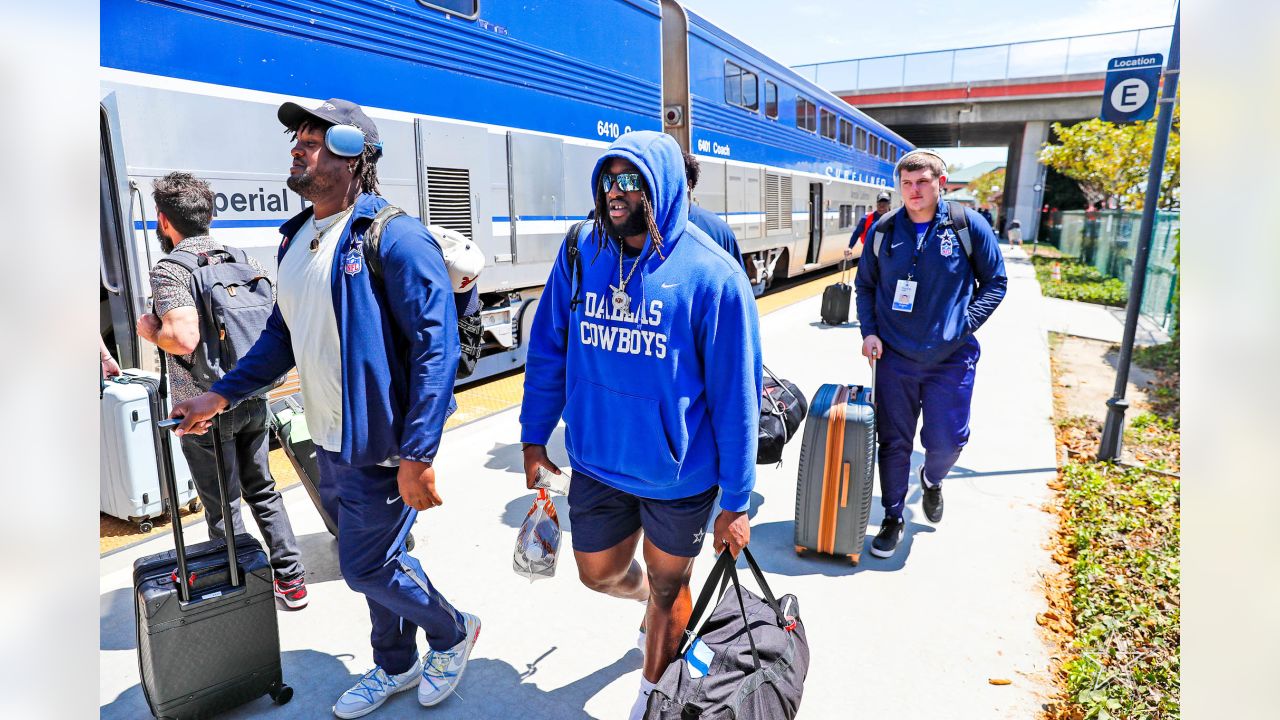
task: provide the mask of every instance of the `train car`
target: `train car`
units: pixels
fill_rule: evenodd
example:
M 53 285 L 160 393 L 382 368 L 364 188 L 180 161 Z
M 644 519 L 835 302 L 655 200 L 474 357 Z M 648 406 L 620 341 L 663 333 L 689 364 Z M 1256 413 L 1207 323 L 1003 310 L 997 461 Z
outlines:
M 210 180 L 215 192 L 214 238 L 247 250 L 273 269 L 279 225 L 305 206 L 286 186 L 291 142 L 276 119 L 276 108 L 287 99 L 312 107 L 332 96 L 359 102 L 377 123 L 386 149 L 378 171 L 383 195 L 425 222 L 456 230 L 480 244 L 487 262 L 480 280 L 486 349 L 471 381 L 520 367 L 525 359 L 525 338 L 545 278 L 567 228 L 592 208 L 589 171 L 607 142 L 630 130 L 667 130 L 707 165 L 693 200 L 727 217 L 737 232 L 756 286 L 837 262 L 853 223 L 879 188 L 891 184 L 892 160 L 910 145 L 872 120 L 670 0 L 568 0 L 552 3 L 487 0 L 104 0 L 101 10 L 101 302 L 103 335 L 126 367 L 155 368 L 155 351 L 133 332 L 137 317 L 149 309 L 148 269 L 160 256 L 150 195 L 152 181 L 176 169 Z
M 671 0 L 663 0 L 664 58 L 675 71 L 664 77 L 665 128 L 700 159 L 704 171 L 694 194 L 695 202 L 725 218 L 734 229 L 753 280 L 761 288 L 778 278 L 792 277 L 840 261 L 854 225 L 874 203 L 876 193 L 892 186 L 892 170 L 899 156 L 913 146 L 866 115 Z M 687 71 L 687 80 L 673 74 Z

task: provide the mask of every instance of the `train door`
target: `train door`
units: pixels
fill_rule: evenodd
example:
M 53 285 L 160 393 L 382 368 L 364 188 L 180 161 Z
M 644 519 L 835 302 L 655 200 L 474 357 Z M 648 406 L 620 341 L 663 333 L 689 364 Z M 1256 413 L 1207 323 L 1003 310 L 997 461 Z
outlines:
M 99 264 L 100 332 L 105 344 L 122 368 L 141 368 L 156 370 L 154 353 L 145 352 L 135 332 L 138 317 L 145 311 L 145 293 L 135 248 L 132 214 L 134 194 L 128 180 L 114 98 L 108 95 L 100 106 L 100 260 Z
M 810 182 L 810 189 L 808 210 L 809 224 L 809 244 L 806 262 L 811 265 L 818 262 L 823 237 L 824 221 L 823 183 L 818 182 Z
M 688 36 L 688 21 L 684 9 L 674 0 L 662 0 L 661 8 L 663 104 L 664 112 L 663 125 L 666 132 L 675 138 L 683 150 L 690 151 Z

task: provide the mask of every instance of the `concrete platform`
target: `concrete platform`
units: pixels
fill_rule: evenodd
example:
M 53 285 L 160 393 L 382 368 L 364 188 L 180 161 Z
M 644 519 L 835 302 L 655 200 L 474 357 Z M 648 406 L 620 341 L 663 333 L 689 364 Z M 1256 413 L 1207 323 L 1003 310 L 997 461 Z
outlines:
M 1043 322 L 1047 330 L 1059 333 L 1120 344 L 1123 337 L 1126 313 L 1124 308 L 1109 307 L 1096 304 L 1045 297 L 1043 301 Z M 1170 336 L 1163 328 L 1146 316 L 1140 315 L 1135 337 L 1135 346 L 1146 346 L 1170 342 Z
M 801 718 L 1032 718 L 1049 691 L 1048 654 L 1034 616 L 1045 608 L 1038 574 L 1051 566 L 1045 546 L 1053 519 L 1041 510 L 1055 466 L 1048 348 L 1040 311 L 1042 300 L 1029 263 L 1011 260 L 1009 297 L 979 336 L 983 349 L 977 376 L 971 442 L 946 486 L 946 519 L 936 528 L 924 519 L 915 487 L 910 495 L 905 543 L 891 561 L 865 555 L 858 568 L 836 559 L 797 558 L 791 542 L 799 442 L 788 445 L 782 468 L 761 467 L 752 506 L 752 548 L 777 592 L 797 594 L 813 652 Z M 415 528 L 417 551 L 433 580 L 457 606 L 480 616 L 485 626 L 459 694 L 429 711 L 417 704 L 412 692 L 397 696 L 370 717 L 624 719 L 638 687 L 641 654 L 633 645 L 642 610 L 638 605 L 589 592 L 578 583 L 567 537 L 558 577 L 531 584 L 510 570 L 515 529 L 532 500 L 522 481 L 516 409 L 448 431 L 438 465 L 443 507 L 423 514 Z M 303 490 L 286 491 L 286 501 L 308 566 L 309 608 L 279 616 L 285 678 L 297 693 L 290 704 L 276 708 L 265 697 L 228 714 L 225 718 L 326 718 L 336 697 L 371 666 L 366 603 L 339 578 L 335 548 Z M 870 370 L 857 353 L 861 338 L 855 326 L 821 326 L 816 295 L 762 317 L 766 361 L 774 372 L 795 381 L 810 398 L 823 382 L 869 382 Z M 100 563 L 101 617 L 100 694 L 102 719 L 148 717 L 137 673 L 130 570 L 133 559 L 172 546 L 167 535 L 105 558 Z M 695 568 L 695 590 L 712 564 L 706 553 Z M 553 437 L 552 457 L 564 462 L 563 433 Z M 878 494 L 868 534 L 874 534 L 880 515 Z M 188 531 L 190 540 L 203 539 L 203 525 Z M 1011 685 L 992 686 L 990 678 L 1009 678 Z

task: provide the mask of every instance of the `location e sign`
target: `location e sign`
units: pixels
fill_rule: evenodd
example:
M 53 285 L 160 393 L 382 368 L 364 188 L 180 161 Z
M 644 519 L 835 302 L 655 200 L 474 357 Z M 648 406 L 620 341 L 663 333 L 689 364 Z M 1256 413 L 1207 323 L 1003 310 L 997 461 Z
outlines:
M 1153 54 L 1114 58 L 1109 60 L 1102 105 L 1101 118 L 1109 122 L 1120 123 L 1149 120 L 1154 114 L 1163 62 L 1163 55 Z

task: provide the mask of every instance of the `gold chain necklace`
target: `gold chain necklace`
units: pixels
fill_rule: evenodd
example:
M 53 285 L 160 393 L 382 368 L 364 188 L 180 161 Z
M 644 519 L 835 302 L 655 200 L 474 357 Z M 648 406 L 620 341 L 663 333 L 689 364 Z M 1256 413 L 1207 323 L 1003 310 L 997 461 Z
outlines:
M 345 218 L 354 208 L 354 204 L 345 210 L 333 217 L 334 218 L 322 226 L 316 220 L 314 213 L 311 219 L 315 230 L 314 236 L 310 244 L 310 248 L 311 252 L 317 252 L 319 248 L 321 237 L 333 227 Z

